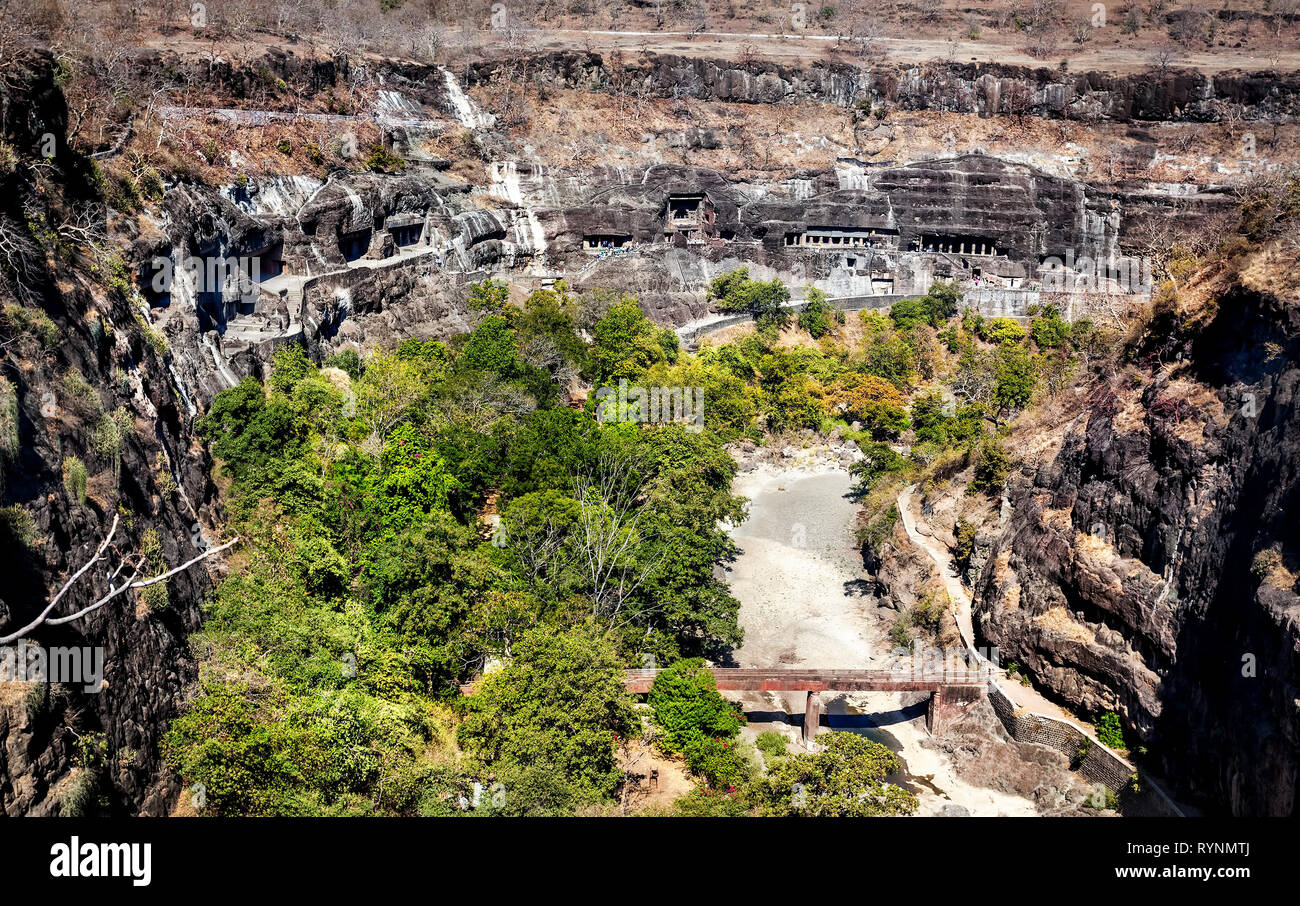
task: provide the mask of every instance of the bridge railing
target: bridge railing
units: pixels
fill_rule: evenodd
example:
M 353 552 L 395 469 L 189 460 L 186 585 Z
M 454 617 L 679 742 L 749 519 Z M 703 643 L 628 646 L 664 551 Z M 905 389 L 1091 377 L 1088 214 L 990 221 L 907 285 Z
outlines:
M 909 665 L 907 669 L 835 669 L 827 670 L 803 668 L 709 668 L 719 689 L 725 691 L 932 691 L 945 686 L 986 686 L 991 676 L 986 668 L 959 670 L 946 669 L 916 670 Z M 628 669 L 625 674 L 625 685 L 630 691 L 644 692 L 650 689 L 660 669 Z

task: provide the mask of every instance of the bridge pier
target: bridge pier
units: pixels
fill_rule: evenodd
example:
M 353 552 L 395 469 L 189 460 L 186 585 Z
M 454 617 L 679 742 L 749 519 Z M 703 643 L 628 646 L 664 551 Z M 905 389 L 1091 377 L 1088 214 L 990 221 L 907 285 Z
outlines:
M 948 686 L 938 686 L 933 692 L 927 705 L 926 724 L 928 732 L 932 735 L 940 735 L 950 722 L 960 719 L 970 708 L 987 695 L 987 688 L 983 686 Z
M 811 748 L 819 728 L 820 718 L 820 706 L 819 693 L 814 691 L 808 691 L 807 695 L 803 728 L 803 741 L 806 748 Z

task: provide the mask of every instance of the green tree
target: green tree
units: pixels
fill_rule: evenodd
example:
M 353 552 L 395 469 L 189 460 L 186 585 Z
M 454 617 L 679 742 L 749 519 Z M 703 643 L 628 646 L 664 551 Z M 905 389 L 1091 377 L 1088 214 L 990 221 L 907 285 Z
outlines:
M 907 466 L 908 460 L 893 450 L 888 444 L 881 442 L 872 442 L 862 447 L 863 458 L 851 464 L 849 468 L 850 475 L 855 479 L 854 493 L 859 496 L 865 496 L 875 485 L 880 478 L 887 474 L 904 470 Z
M 829 397 L 834 411 L 848 421 L 860 421 L 864 429 L 879 435 L 895 435 L 907 425 L 907 418 L 902 396 L 894 385 L 880 377 L 856 371 L 846 373 L 830 388 Z
M 354 380 L 359 379 L 362 372 L 362 363 L 360 357 L 356 351 L 351 349 L 346 349 L 339 352 L 325 356 L 322 363 L 325 368 L 337 368 L 345 372 Z
M 610 643 L 586 627 L 557 632 L 556 627 L 541 627 L 526 634 L 518 644 L 514 662 L 489 675 L 467 703 L 467 713 L 458 733 L 462 747 L 476 760 L 501 772 L 517 773 L 535 765 L 563 777 L 580 801 L 608 799 L 622 778 L 613 751 L 618 740 L 627 736 L 637 724 L 623 680 L 623 667 Z
M 458 364 L 463 370 L 490 371 L 508 379 L 517 376 L 521 370 L 521 363 L 517 354 L 515 333 L 506 318 L 498 315 L 492 315 L 483 320 L 470 336 L 463 349 Z
M 916 368 L 916 356 L 914 350 L 896 331 L 890 319 L 878 312 L 866 312 L 859 318 L 864 333 L 860 369 L 889 381 L 902 392 L 909 392 Z
M 509 316 L 509 285 L 503 281 L 491 279 L 469 285 L 467 303 L 471 311 L 482 312 L 492 315 Z
M 593 341 L 588 360 L 593 382 L 597 384 L 615 383 L 621 379 L 633 380 L 639 378 L 649 367 L 666 359 L 664 351 L 658 340 L 659 330 L 643 313 L 636 299 L 626 299 L 615 304 L 595 325 L 592 332 Z
M 1001 344 L 996 351 L 993 362 L 995 381 L 993 398 L 1000 411 L 1013 412 L 1026 406 L 1032 397 L 1038 381 L 1038 367 L 1028 350 L 1022 346 L 1008 341 Z
M 294 343 L 278 348 L 272 356 L 272 373 L 268 384 L 272 390 L 287 394 L 291 393 L 296 384 L 316 369 L 300 345 Z
M 1112 749 L 1123 750 L 1127 748 L 1124 737 L 1122 722 L 1118 714 L 1114 712 L 1105 712 L 1098 719 L 1096 723 L 1097 737 L 1102 744 Z
M 268 401 L 262 386 L 255 378 L 250 377 L 218 394 L 206 415 L 197 420 L 196 427 L 199 435 L 211 442 L 214 455 L 221 460 L 227 472 L 238 480 L 252 481 L 264 476 L 274 463 L 295 457 L 301 449 L 305 438 L 303 427 L 295 418 L 291 406 L 283 397 L 277 396 Z
M 999 345 L 1005 343 L 1019 344 L 1027 335 L 1023 325 L 1011 318 L 993 318 L 981 322 L 979 336 L 988 342 Z
M 842 323 L 844 313 L 833 308 L 827 300 L 827 295 L 824 291 L 814 287 L 809 287 L 805 295 L 807 303 L 798 316 L 799 327 L 809 333 L 812 338 L 818 339 L 830 333 L 838 323 Z
M 392 429 L 407 417 L 428 392 L 428 383 L 418 363 L 389 352 L 375 350 L 365 358 L 363 377 L 355 384 L 357 419 L 368 431 L 372 444 L 372 453 L 378 453 L 384 440 Z
M 910 420 L 918 442 L 923 443 L 927 442 L 942 446 L 948 444 L 950 437 L 950 425 L 953 420 L 947 412 L 949 404 L 943 395 L 936 391 L 917 395 L 910 406 Z
M 972 481 L 968 488 L 971 493 L 986 493 L 992 495 L 1001 490 L 1010 471 L 1010 459 L 1005 449 L 996 439 L 986 438 L 980 447 Z
M 1030 332 L 1035 342 L 1040 349 L 1053 349 L 1065 346 L 1071 337 L 1071 325 L 1061 317 L 1058 309 L 1054 306 L 1047 306 L 1039 316 L 1032 319 Z
M 181 716 L 174 721 L 165 738 L 164 751 L 169 763 L 190 782 L 203 784 L 205 807 L 218 816 L 265 816 L 301 814 L 305 809 L 298 792 L 304 770 L 311 770 L 314 747 L 308 735 L 298 728 L 265 717 L 255 705 L 246 684 L 206 683 L 201 697 Z
M 931 317 L 931 326 L 938 327 L 950 318 L 957 314 L 961 298 L 961 293 L 956 280 L 951 281 L 937 281 L 931 285 L 926 297 L 926 304 Z
M 724 699 L 716 690 L 716 682 L 711 671 L 706 668 L 702 659 L 693 658 L 680 660 L 657 674 L 648 697 L 656 725 L 665 731 L 664 748 L 669 752 L 683 752 L 705 739 L 721 738 L 730 740 L 735 738 L 744 720 L 737 706 Z
M 787 314 L 783 306 L 791 300 L 789 291 L 777 278 L 767 282 L 750 279 L 748 268 L 741 268 L 714 279 L 710 284 L 707 298 L 711 301 L 716 301 L 721 310 L 733 312 L 746 312 L 752 315 L 760 328 L 785 325 Z
M 845 732 L 830 732 L 819 736 L 820 752 L 803 753 L 776 760 L 758 783 L 759 797 L 766 813 L 778 816 L 869 817 L 913 814 L 917 806 L 916 795 L 884 780 L 891 774 L 898 772 L 903 765 L 887 747 L 856 734 Z

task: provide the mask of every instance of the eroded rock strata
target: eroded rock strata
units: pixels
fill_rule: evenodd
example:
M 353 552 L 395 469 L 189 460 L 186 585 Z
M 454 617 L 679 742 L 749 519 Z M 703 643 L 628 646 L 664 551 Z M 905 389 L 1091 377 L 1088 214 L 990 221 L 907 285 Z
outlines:
M 1299 378 L 1296 311 L 1267 294 L 1239 288 L 1222 297 L 1216 317 L 1184 342 L 1160 341 L 1149 352 L 1152 362 L 1164 362 L 1141 387 L 1102 386 L 1094 409 L 1074 422 L 1050 467 L 1014 477 L 1008 492 L 1013 516 L 994 541 L 977 584 L 976 628 L 1009 659 L 1026 665 L 1038 685 L 1086 714 L 1117 709 L 1164 772 L 1196 800 L 1238 815 L 1295 813 L 1300 739 L 1300 602 L 1295 584 L 1297 478 L 1300 450 L 1296 389 Z

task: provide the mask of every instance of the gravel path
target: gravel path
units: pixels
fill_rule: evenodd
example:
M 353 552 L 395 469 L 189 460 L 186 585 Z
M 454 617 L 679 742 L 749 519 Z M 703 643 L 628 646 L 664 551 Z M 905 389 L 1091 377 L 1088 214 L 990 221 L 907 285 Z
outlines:
M 968 648 L 974 648 L 974 638 L 971 595 L 952 567 L 952 556 L 946 547 L 931 537 L 918 524 L 911 504 L 916 486 L 910 485 L 899 494 L 897 504 L 907 536 L 930 557 L 936 565 L 949 598 L 962 640 Z M 1033 689 L 1007 676 L 1005 670 L 997 669 L 996 682 L 1017 707 L 1073 723 L 1089 735 L 1095 737 L 1095 727 L 1052 702 Z

